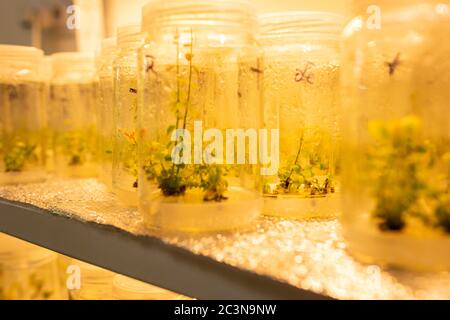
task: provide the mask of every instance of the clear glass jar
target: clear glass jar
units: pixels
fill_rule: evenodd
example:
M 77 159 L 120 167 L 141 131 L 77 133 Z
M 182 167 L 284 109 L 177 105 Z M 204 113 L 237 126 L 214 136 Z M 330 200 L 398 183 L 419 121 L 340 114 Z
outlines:
M 139 112 L 140 134 L 139 155 L 140 209 L 149 228 L 188 232 L 210 232 L 244 227 L 252 224 L 262 210 L 262 200 L 259 167 L 255 164 L 236 164 L 236 159 L 225 159 L 225 142 L 227 129 L 259 129 L 261 125 L 258 84 L 261 75 L 257 69 L 259 54 L 253 34 L 256 17 L 247 1 L 188 1 L 170 0 L 148 3 L 143 10 L 143 30 L 149 36 L 140 56 L 140 95 Z M 188 137 L 185 131 L 185 141 L 179 130 L 187 130 L 191 137 L 193 148 L 189 148 Z M 241 153 L 243 145 L 249 153 L 247 138 L 241 145 Z M 185 151 L 174 147 L 183 143 Z M 209 145 L 215 138 L 216 150 Z M 203 137 L 205 148 L 201 147 Z
M 450 269 L 450 114 L 448 110 L 450 98 L 450 44 L 448 40 L 450 29 L 450 9 L 447 1 L 408 0 L 395 2 L 383 0 L 378 2 L 382 13 L 381 29 L 366 23 L 364 16 L 370 1 L 355 1 L 362 15 L 351 22 L 345 31 L 346 44 L 344 52 L 343 89 L 344 106 L 343 171 L 344 208 L 343 227 L 350 251 L 364 260 L 413 269 Z
M 50 251 L 35 246 L 5 235 L 0 233 L 0 300 L 58 300 L 64 298 L 59 280 L 57 261 L 57 255 Z
M 50 104 L 51 108 L 50 125 L 54 135 L 53 141 L 55 153 L 56 170 L 58 175 L 66 177 L 93 177 L 97 175 L 96 115 L 96 107 L 97 103 L 96 94 L 97 86 L 94 55 L 86 53 L 59 53 L 53 55 L 53 75 L 50 90 Z
M 261 28 L 260 42 L 264 50 L 263 85 L 263 111 L 264 127 L 272 129 L 279 129 L 279 139 L 280 154 L 278 171 L 264 180 L 265 205 L 264 214 L 292 218 L 328 218 L 338 216 L 339 206 L 336 161 L 339 132 L 338 124 L 340 59 L 339 54 L 340 37 L 345 21 L 343 17 L 335 13 L 299 11 L 274 13 L 261 16 L 260 20 Z
M 97 73 L 99 84 L 99 93 L 98 91 L 99 104 L 97 120 L 98 122 L 98 127 L 99 169 L 99 180 L 105 184 L 108 188 L 112 187 L 113 146 L 114 128 L 114 116 L 113 116 L 115 100 L 113 63 L 116 56 L 116 38 L 103 39 L 101 52 L 97 66 L 98 68 Z
M 137 58 L 138 50 L 143 44 L 144 39 L 142 34 L 140 25 L 132 25 L 118 28 L 118 53 L 117 58 L 114 62 L 114 80 L 115 96 L 114 119 L 114 138 L 113 171 L 113 191 L 124 204 L 132 206 L 137 206 L 138 200 L 138 174 L 137 143 L 138 139 L 137 120 L 137 105 L 138 101 L 137 90 L 138 63 Z
M 44 105 L 43 109 L 44 121 L 44 130 L 46 146 L 46 154 L 45 159 L 46 169 L 49 174 L 53 174 L 55 171 L 55 159 L 53 147 L 53 136 L 52 131 L 49 127 L 49 121 L 51 113 L 50 100 L 50 87 L 52 76 L 53 64 L 53 60 L 51 56 L 44 56 L 42 63 L 42 77 L 45 85 L 44 94 Z
M 2 67 L 0 74 L 0 184 L 14 184 L 40 181 L 45 179 L 45 161 L 46 149 L 44 129 L 44 106 L 45 84 L 42 78 L 41 65 L 43 58 L 43 51 L 30 47 L 0 45 L 0 63 Z
M 114 273 L 108 270 L 86 263 L 74 259 L 70 262 L 70 266 L 77 266 L 80 268 L 81 278 L 81 285 L 80 289 L 74 289 L 69 291 L 70 299 L 73 300 L 112 300 L 112 282 L 114 275 Z
M 121 275 L 115 275 L 113 282 L 113 299 L 118 300 L 189 300 L 186 297 L 175 293 L 152 285 Z

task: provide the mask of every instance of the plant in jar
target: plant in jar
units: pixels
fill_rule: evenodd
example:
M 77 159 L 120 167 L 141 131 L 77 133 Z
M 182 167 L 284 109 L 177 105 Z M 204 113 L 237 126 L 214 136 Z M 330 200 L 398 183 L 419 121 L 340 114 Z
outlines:
M 77 83 L 52 84 L 50 92 L 50 100 L 53 107 L 52 121 L 52 125 L 54 133 L 54 147 L 58 165 L 62 173 L 73 174 L 77 170 L 85 169 L 89 171 L 97 159 L 96 128 L 95 121 L 92 120 L 93 109 L 95 104 L 95 96 L 96 84 L 93 82 Z
M 2 159 L 1 167 L 3 172 L 8 173 L 20 173 L 35 170 L 44 161 L 41 152 L 43 143 L 42 139 L 43 129 L 39 122 L 42 116 L 38 106 L 43 96 L 43 92 L 44 88 L 42 83 L 30 81 L 24 81 L 20 83 L 0 83 L 0 111 L 2 115 L 0 122 L 1 133 L 0 138 L 0 155 Z M 28 113 L 32 119 L 24 117 L 24 113 Z
M 178 33 L 174 38 L 177 52 L 175 65 L 162 66 L 169 76 L 174 75 L 176 84 L 175 89 L 171 94 L 171 104 L 170 109 L 173 115 L 174 121 L 167 126 L 164 139 L 166 144 L 156 141 L 151 141 L 146 144 L 148 156 L 144 165 L 144 171 L 148 180 L 156 183 L 163 196 L 168 197 L 184 196 L 190 192 L 196 193 L 201 192 L 203 202 L 213 201 L 220 202 L 228 200 L 225 194 L 228 189 L 228 183 L 226 179 L 230 169 L 223 165 L 214 164 L 210 165 L 202 164 L 176 164 L 173 160 L 172 150 L 176 150 L 176 144 L 183 144 L 183 136 L 177 136 L 175 140 L 170 139 L 175 131 L 181 129 L 185 130 L 192 125 L 188 122 L 190 117 L 195 117 L 194 112 L 199 113 L 199 108 L 193 100 L 193 95 L 199 92 L 198 84 L 206 79 L 208 70 L 194 65 L 195 54 L 193 47 L 193 36 L 191 30 L 189 43 L 180 44 Z M 147 65 L 146 72 L 158 77 L 160 76 L 155 69 L 155 57 L 146 55 Z M 184 157 L 182 148 L 174 155 L 180 158 Z
M 450 233 L 449 223 L 450 219 L 449 201 L 450 189 L 450 141 L 442 140 L 438 142 L 427 139 L 424 134 L 422 121 L 419 116 L 411 115 L 402 118 L 390 120 L 371 120 L 368 125 L 368 132 L 373 141 L 367 151 L 368 169 L 367 183 L 375 202 L 372 211 L 372 217 L 382 232 L 401 232 L 406 231 L 420 234 L 432 231 Z

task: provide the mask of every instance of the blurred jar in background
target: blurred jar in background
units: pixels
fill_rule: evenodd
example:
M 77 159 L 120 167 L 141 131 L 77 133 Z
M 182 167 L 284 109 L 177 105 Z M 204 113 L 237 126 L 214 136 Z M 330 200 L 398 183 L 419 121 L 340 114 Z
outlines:
M 122 275 L 116 275 L 113 280 L 113 299 L 118 300 L 190 300 L 189 298 L 161 288 L 139 281 L 133 279 Z
M 339 109 L 339 81 L 340 61 L 339 54 L 340 36 L 345 24 L 344 17 L 334 13 L 301 11 L 299 12 L 284 12 L 267 14 L 260 17 L 261 33 L 259 41 L 264 51 L 264 63 L 261 72 L 264 84 L 263 95 L 263 111 L 264 127 L 271 129 L 279 129 L 280 163 L 278 172 L 274 175 L 266 177 L 264 184 L 265 205 L 264 214 L 292 218 L 326 218 L 335 217 L 339 214 L 338 185 L 336 167 L 337 147 L 339 139 L 338 117 Z
M 44 107 L 45 84 L 42 77 L 41 68 L 43 57 L 43 51 L 30 47 L 0 45 L 0 63 L 1 67 L 0 74 L 0 184 L 11 184 L 35 182 L 45 179 L 45 163 L 46 149 L 44 129 L 45 124 Z
M 97 66 L 98 68 L 97 73 L 99 84 L 99 93 L 98 91 L 99 104 L 97 116 L 98 124 L 98 141 L 99 163 L 99 180 L 111 189 L 112 185 L 113 146 L 114 128 L 113 124 L 114 120 L 113 111 L 114 113 L 114 98 L 115 94 L 114 89 L 114 82 L 113 63 L 116 56 L 116 38 L 110 38 L 103 40 L 101 51 Z
M 0 300 L 57 300 L 67 298 L 61 286 L 58 274 L 57 255 L 50 251 L 0 233 Z
M 137 119 L 138 87 L 137 88 L 138 65 L 137 56 L 138 50 L 143 44 L 143 38 L 140 25 L 132 25 L 118 28 L 118 40 L 117 38 L 118 52 L 117 57 L 114 62 L 114 82 L 115 96 L 114 119 L 114 143 L 113 166 L 113 191 L 123 203 L 132 206 L 137 206 L 138 198 L 138 160 L 137 156 L 138 148 L 137 144 L 138 140 Z
M 71 300 L 112 300 L 112 282 L 114 275 L 114 273 L 105 269 L 73 259 L 72 259 L 69 266 L 78 266 L 81 274 L 81 285 L 80 289 L 71 289 L 69 292 Z
M 235 149 L 237 137 L 226 130 L 248 129 L 257 135 L 261 125 L 258 83 L 260 76 L 258 65 L 259 52 L 254 37 L 256 18 L 254 11 L 247 1 L 186 1 L 171 0 L 150 2 L 143 9 L 143 31 L 148 33 L 147 41 L 140 57 L 140 93 L 139 116 L 141 140 L 139 147 L 139 178 L 140 208 L 148 228 L 187 232 L 211 232 L 248 227 L 258 217 L 262 209 L 259 168 L 254 158 L 246 160 L 244 164 L 237 164 Z M 258 150 L 245 137 L 241 142 L 239 153 L 245 156 Z M 204 138 L 203 132 L 206 137 L 204 148 L 198 140 Z M 181 131 L 191 134 L 182 137 Z M 225 138 L 231 143 L 226 148 Z
M 53 71 L 53 60 L 51 56 L 45 56 L 43 59 L 41 67 L 42 67 L 42 78 L 45 86 L 44 93 L 43 113 L 44 123 L 44 130 L 46 146 L 46 157 L 45 155 L 46 163 L 46 168 L 48 173 L 54 173 L 55 169 L 55 157 L 53 147 L 53 136 L 52 131 L 49 127 L 49 121 L 51 113 L 50 102 L 50 87 Z
M 95 75 L 95 60 L 93 55 L 86 53 L 58 53 L 53 55 L 53 73 L 50 90 L 50 126 L 53 133 L 53 140 L 57 173 L 61 176 L 68 177 L 92 177 L 97 175 L 96 124 L 96 91 L 97 85 Z
M 344 55 L 343 89 L 344 123 L 343 154 L 344 207 L 343 226 L 350 251 L 363 260 L 414 269 L 450 269 L 450 89 L 450 44 L 448 37 L 450 30 L 450 10 L 448 1 L 430 1 L 422 0 L 394 1 L 380 0 L 379 4 L 382 14 L 380 29 L 368 23 L 363 18 L 370 1 L 355 1 L 355 6 L 363 16 L 353 20 L 345 30 L 346 40 Z

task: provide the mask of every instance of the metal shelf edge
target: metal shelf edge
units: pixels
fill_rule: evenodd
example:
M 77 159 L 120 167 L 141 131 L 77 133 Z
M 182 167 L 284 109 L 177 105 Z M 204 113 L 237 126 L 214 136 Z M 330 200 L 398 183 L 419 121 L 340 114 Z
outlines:
M 199 299 L 211 299 L 215 300 L 230 299 L 236 300 L 257 299 L 265 300 L 294 299 L 304 299 L 313 300 L 330 298 L 283 283 L 271 278 L 253 273 L 249 270 L 242 270 L 175 246 L 169 245 L 157 238 L 136 236 L 114 227 L 74 219 L 27 204 L 14 202 L 0 198 L 0 231 L 7 234 L 57 252 L 151 284 Z

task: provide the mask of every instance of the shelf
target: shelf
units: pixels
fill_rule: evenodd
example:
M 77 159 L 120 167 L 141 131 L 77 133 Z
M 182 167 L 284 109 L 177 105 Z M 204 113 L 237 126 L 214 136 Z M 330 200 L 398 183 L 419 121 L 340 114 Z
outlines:
M 0 231 L 55 251 L 182 294 L 200 299 L 394 299 L 450 298 L 450 274 L 418 274 L 386 270 L 379 267 L 361 264 L 348 255 L 338 221 L 314 221 L 304 222 L 263 218 L 251 229 L 234 233 L 192 236 L 149 233 L 143 226 L 142 219 L 136 210 L 118 205 L 116 199 L 100 184 L 93 180 L 55 180 L 39 184 L 0 187 Z

